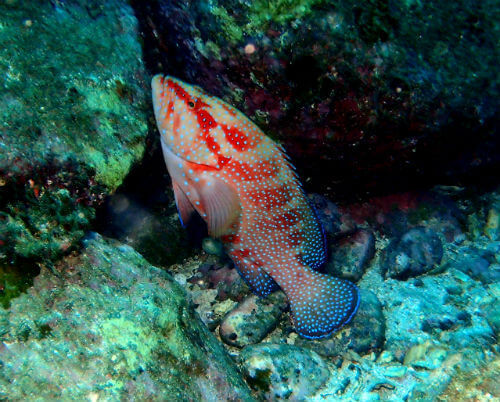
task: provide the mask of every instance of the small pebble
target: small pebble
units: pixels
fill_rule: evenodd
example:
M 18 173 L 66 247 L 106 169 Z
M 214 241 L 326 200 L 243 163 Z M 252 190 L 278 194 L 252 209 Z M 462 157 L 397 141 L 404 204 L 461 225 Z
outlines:
M 224 256 L 225 252 L 224 247 L 220 240 L 215 239 L 211 238 L 205 238 L 202 242 L 202 247 L 204 251 L 208 254 L 213 255 L 220 257 Z
M 283 292 L 276 292 L 265 298 L 261 298 L 255 295 L 250 295 L 240 303 L 224 317 L 220 326 L 219 331 L 221 338 L 226 344 L 240 348 L 246 345 L 254 344 L 262 340 L 271 330 L 275 328 L 287 303 L 286 297 Z
M 406 366 L 400 365 L 393 365 L 385 367 L 383 371 L 385 376 L 392 377 L 402 377 L 406 374 L 407 370 L 408 370 Z
M 383 267 L 387 277 L 403 280 L 427 273 L 440 264 L 443 254 L 443 248 L 442 243 L 437 234 L 429 229 L 421 227 L 417 227 L 408 231 L 400 237 L 395 238 L 386 248 L 383 261 Z

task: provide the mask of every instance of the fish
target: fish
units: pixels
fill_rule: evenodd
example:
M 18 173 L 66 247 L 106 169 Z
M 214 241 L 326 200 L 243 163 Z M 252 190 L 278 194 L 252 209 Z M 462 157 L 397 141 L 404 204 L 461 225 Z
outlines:
M 202 88 L 184 82 L 174 77 L 157 74 L 152 79 L 153 106 L 166 166 L 170 176 L 181 224 L 186 225 L 196 212 L 206 222 L 209 235 L 220 239 L 243 279 L 255 294 L 263 298 L 281 287 L 288 298 L 293 326 L 298 334 L 304 338 L 317 339 L 328 336 L 351 321 L 358 308 L 360 300 L 358 287 L 351 282 L 319 272 L 327 257 L 325 236 L 322 227 L 303 190 L 297 174 L 283 147 L 266 136 L 261 129 L 242 113 L 222 100 L 205 92 Z

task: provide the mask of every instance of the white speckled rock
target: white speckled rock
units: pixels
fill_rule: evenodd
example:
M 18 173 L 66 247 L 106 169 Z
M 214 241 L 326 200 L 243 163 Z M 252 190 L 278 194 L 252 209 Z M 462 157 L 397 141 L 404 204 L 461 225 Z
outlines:
M 292 345 L 282 344 L 261 344 L 257 345 L 244 347 L 240 356 L 242 363 L 243 372 L 249 384 L 263 395 L 266 400 L 273 400 L 282 399 L 299 401 L 315 393 L 326 382 L 330 375 L 328 367 L 321 357 L 315 352 Z

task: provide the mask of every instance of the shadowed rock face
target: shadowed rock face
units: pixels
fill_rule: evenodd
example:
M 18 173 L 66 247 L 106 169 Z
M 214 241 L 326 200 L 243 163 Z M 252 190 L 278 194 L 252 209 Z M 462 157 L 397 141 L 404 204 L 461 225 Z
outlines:
M 143 34 L 146 66 L 154 73 L 163 72 L 198 85 L 242 110 L 267 133 L 284 144 L 309 188 L 324 191 L 335 190 L 349 199 L 361 194 L 415 188 L 439 182 L 488 181 L 488 170 L 499 164 L 498 147 L 498 89 L 495 74 L 500 56 L 493 39 L 498 29 L 488 1 L 478 6 L 465 0 L 437 6 L 432 2 L 409 2 L 395 4 L 372 0 L 361 7 L 354 1 L 292 1 L 287 8 L 279 7 L 280 1 L 248 3 L 236 0 L 205 2 L 132 1 Z

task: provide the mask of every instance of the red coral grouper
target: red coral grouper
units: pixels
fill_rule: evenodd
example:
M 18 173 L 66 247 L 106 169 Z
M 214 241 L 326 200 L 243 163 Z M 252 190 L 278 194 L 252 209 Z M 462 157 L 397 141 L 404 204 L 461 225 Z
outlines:
M 152 79 L 153 104 L 166 165 L 171 176 L 177 205 L 181 220 L 185 224 L 194 211 L 198 212 L 207 224 L 210 235 L 221 239 L 243 278 L 257 295 L 265 296 L 280 287 L 288 297 L 296 329 L 301 336 L 308 338 L 318 338 L 326 336 L 349 322 L 356 312 L 359 302 L 358 288 L 350 282 L 316 272 L 325 260 L 326 254 L 322 229 L 303 192 L 299 181 L 281 148 L 270 139 L 244 115 L 221 100 L 207 94 L 198 87 L 189 85 L 175 78 L 158 75 Z

